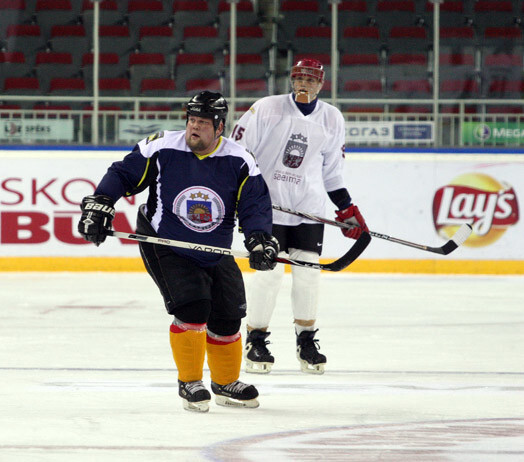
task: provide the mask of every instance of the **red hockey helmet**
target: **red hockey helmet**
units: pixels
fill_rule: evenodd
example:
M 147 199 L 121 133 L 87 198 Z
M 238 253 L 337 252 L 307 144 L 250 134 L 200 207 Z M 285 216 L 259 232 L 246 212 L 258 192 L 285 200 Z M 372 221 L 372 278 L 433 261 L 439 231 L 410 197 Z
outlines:
M 314 59 L 300 59 L 292 66 L 290 78 L 292 79 L 300 76 L 305 77 L 313 77 L 317 79 L 321 82 L 325 81 L 324 80 L 324 74 L 323 66 L 318 60 Z

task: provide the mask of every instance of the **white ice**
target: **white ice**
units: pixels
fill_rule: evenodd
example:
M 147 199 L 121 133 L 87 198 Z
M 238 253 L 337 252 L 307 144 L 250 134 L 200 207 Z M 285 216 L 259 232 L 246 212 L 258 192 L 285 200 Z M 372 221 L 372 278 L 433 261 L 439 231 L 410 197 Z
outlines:
M 241 380 L 257 385 L 261 404 L 259 409 L 229 409 L 212 404 L 209 414 L 185 412 L 177 393 L 177 376 L 170 350 L 168 331 L 171 320 L 156 288 L 146 273 L 0 273 L 0 461 L 78 461 L 326 461 L 524 461 L 524 276 L 410 276 L 338 274 L 322 274 L 318 328 L 321 350 L 328 358 L 325 375 L 301 374 L 296 358 L 290 299 L 291 276 L 286 275 L 271 326 L 270 347 L 277 361 L 270 375 L 241 374 Z M 209 386 L 209 372 L 206 367 L 203 378 Z

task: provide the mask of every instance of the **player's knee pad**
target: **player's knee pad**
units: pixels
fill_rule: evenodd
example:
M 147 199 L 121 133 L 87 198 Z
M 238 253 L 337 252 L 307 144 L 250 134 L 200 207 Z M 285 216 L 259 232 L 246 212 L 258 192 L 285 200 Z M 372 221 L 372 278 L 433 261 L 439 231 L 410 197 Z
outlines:
M 320 271 L 309 268 L 294 266 L 292 269 L 292 299 L 293 311 L 295 319 L 310 320 L 316 319 L 318 303 L 318 295 L 320 275 Z M 319 263 L 319 253 L 297 249 L 290 249 L 290 258 L 314 263 Z
M 235 320 L 215 318 L 211 316 L 208 321 L 207 326 L 207 330 L 218 336 L 223 336 L 225 337 L 233 335 L 239 332 L 241 324 L 241 319 Z
M 235 334 L 226 336 L 218 335 L 214 332 L 208 329 L 206 341 L 207 359 L 210 371 L 211 379 L 214 382 L 223 385 L 236 381 L 239 377 L 242 357 L 242 344 L 240 332 L 238 330 Z
M 204 299 L 196 300 L 183 305 L 173 307 L 172 311 L 175 318 L 186 323 L 201 324 L 206 323 L 211 312 L 212 305 L 210 300 Z

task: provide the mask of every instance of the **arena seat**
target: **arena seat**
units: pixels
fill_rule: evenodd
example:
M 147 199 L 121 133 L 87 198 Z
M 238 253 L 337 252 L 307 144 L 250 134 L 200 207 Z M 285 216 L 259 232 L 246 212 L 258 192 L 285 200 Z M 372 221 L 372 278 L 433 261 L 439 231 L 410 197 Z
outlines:
M 121 77 L 127 69 L 127 64 L 121 61 L 116 53 L 99 53 L 99 75 L 109 78 Z M 82 61 L 81 68 L 83 72 L 84 78 L 90 87 L 92 85 L 93 77 L 93 67 L 94 57 L 93 53 L 85 53 L 82 57 Z
M 332 28 L 329 26 L 302 26 L 296 28 L 295 36 L 292 42 L 292 47 L 295 53 L 305 53 L 309 52 L 314 53 L 330 53 L 331 47 L 331 40 Z
M 186 26 L 183 33 L 182 46 L 185 53 L 214 53 L 223 50 L 225 46 L 225 40 L 219 37 L 218 29 L 213 26 L 198 25 L 194 26 Z
M 456 99 L 481 98 L 481 87 L 477 79 L 472 77 L 470 78 L 458 78 L 440 79 L 440 98 L 447 99 Z
M 385 96 L 382 82 L 379 78 L 371 79 L 359 79 L 345 81 L 340 92 L 340 97 L 355 98 L 363 98 L 367 99 L 372 98 L 382 98 Z
M 125 25 L 117 24 L 119 25 L 99 25 L 99 34 L 100 52 L 106 52 L 117 53 L 121 58 L 126 56 L 135 49 L 136 42 L 131 35 L 129 27 Z
M 80 70 L 75 64 L 74 66 L 72 56 L 70 53 L 53 52 L 38 52 L 36 56 L 35 66 L 35 70 L 41 86 L 44 92 L 48 90 L 51 80 L 56 77 L 71 77 Z
M 7 28 L 11 25 L 24 23 L 30 19 L 31 14 L 26 7 L 26 3 L 25 0 L 9 0 L 0 2 L 0 41 L 2 41 L 6 38 Z
M 257 79 L 264 78 L 268 73 L 268 64 L 260 54 L 236 54 L 236 77 L 243 79 Z M 224 56 L 224 63 L 226 74 L 228 76 L 231 57 L 231 55 L 228 54 Z
M 213 91 L 222 92 L 221 83 L 219 79 L 189 79 L 185 84 L 186 95 L 192 95 L 200 91 L 206 90 Z
M 142 26 L 139 30 L 139 41 L 140 51 L 146 53 L 154 53 L 160 50 L 166 54 L 177 53 L 180 47 L 180 40 L 177 40 L 172 26 L 168 25 L 162 25 L 160 26 Z
M 86 85 L 83 79 L 78 77 L 74 78 L 55 77 L 51 79 L 49 86 L 49 94 L 52 96 L 66 95 L 71 96 L 82 96 L 87 95 Z
M 63 25 L 74 22 L 77 16 L 76 12 L 73 10 L 71 0 L 37 0 L 35 8 L 35 12 L 38 23 L 40 26 L 44 37 L 49 38 L 50 36 L 51 30 L 54 25 Z
M 369 53 L 378 52 L 381 48 L 382 42 L 380 36 L 380 30 L 377 26 L 373 26 L 353 26 L 345 27 L 342 36 L 342 38 L 339 44 L 343 53 L 355 53 L 356 49 L 360 53 Z
M 237 26 L 236 30 L 237 44 L 237 53 L 261 53 L 265 52 L 269 49 L 271 44 L 269 40 L 265 37 L 264 32 L 261 26 Z M 227 33 L 229 38 L 230 29 L 228 29 Z
M 196 79 L 218 79 L 220 67 L 216 61 L 214 55 L 209 53 L 199 54 L 181 53 L 176 56 L 175 69 L 176 88 L 183 92 L 186 87 L 186 81 Z
M 176 28 L 182 33 L 184 27 L 194 25 L 212 25 L 216 20 L 215 14 L 211 10 L 208 2 L 204 0 L 177 0 L 173 2 L 173 8 L 174 22 L 177 26 Z
M 117 0 L 103 0 L 99 2 L 99 25 L 114 25 L 125 18 L 119 10 Z M 94 5 L 92 0 L 83 0 L 82 5 L 82 13 L 83 23 L 90 36 L 92 37 Z
M 373 15 L 383 34 L 382 37 L 384 39 L 390 36 L 390 32 L 393 27 L 411 26 L 416 24 L 415 7 L 415 2 L 412 0 L 377 0 L 375 7 L 375 11 Z
M 33 59 L 37 51 L 45 49 L 46 41 L 39 26 L 35 24 L 12 24 L 7 27 L 6 38 L 6 47 L 7 51 L 23 51 L 28 61 Z
M 259 97 L 268 95 L 268 83 L 266 79 L 236 79 L 236 92 L 238 96 L 254 96 Z
M 429 38 L 428 31 L 425 27 L 416 25 L 412 26 L 392 26 L 387 38 L 387 47 L 389 53 L 416 52 L 427 52 L 431 43 L 431 39 Z
M 26 60 L 24 53 L 20 51 L 14 52 L 0 52 L 0 88 L 3 88 L 3 83 L 6 77 L 19 77 L 26 76 L 31 71 L 32 67 Z
M 467 19 L 463 0 L 447 0 L 439 5 L 440 24 L 449 27 L 457 27 L 464 26 Z M 425 10 L 422 16 L 425 22 L 428 26 L 432 26 L 434 22 L 433 13 L 434 15 L 434 3 L 426 0 L 425 6 Z
M 368 3 L 364 0 L 343 0 L 338 5 L 338 25 L 344 25 L 344 27 L 355 26 L 366 26 L 370 22 L 372 14 L 368 8 Z M 331 18 L 326 15 L 327 23 L 331 25 Z M 339 34 L 341 37 L 343 28 L 339 26 Z
M 316 0 L 282 0 L 280 6 L 279 10 L 281 17 L 278 23 L 278 42 L 281 44 L 293 40 L 297 27 L 318 26 L 323 18 L 320 14 L 319 2 Z
M 70 53 L 73 58 L 73 63 L 79 66 L 81 63 L 81 58 L 83 54 L 89 50 L 89 43 L 84 26 L 75 24 L 76 25 L 54 25 L 51 29 L 51 36 L 50 40 L 52 51 L 59 52 Z
M 143 96 L 165 96 L 169 97 L 174 96 L 176 88 L 175 80 L 168 78 L 145 78 L 141 81 L 140 88 L 140 94 Z
M 240 0 L 236 5 L 236 9 L 237 25 L 250 26 L 259 25 L 260 21 L 257 13 L 256 13 L 252 2 L 248 0 Z M 220 0 L 218 4 L 217 14 L 219 25 L 219 36 L 223 39 L 228 39 L 227 32 L 230 26 L 230 2 L 224 0 Z
M 398 99 L 432 98 L 431 82 L 427 79 L 399 79 L 387 83 L 388 97 Z
M 99 78 L 99 88 L 100 96 L 131 96 L 131 84 L 129 79 L 121 77 L 117 78 Z
M 3 92 L 6 94 L 29 95 L 38 95 L 42 94 L 38 79 L 35 77 L 7 77 L 4 81 L 4 87 Z
M 354 80 L 359 81 L 368 78 L 371 80 L 380 80 L 384 77 L 380 57 L 377 51 L 373 53 L 346 53 L 342 55 L 340 59 L 339 76 L 339 80 L 341 83 Z
M 129 70 L 131 82 L 131 87 L 133 94 L 138 94 L 142 80 L 145 78 L 168 78 L 170 75 L 170 70 L 165 60 L 165 55 L 162 53 L 131 53 L 129 56 Z
M 484 31 L 486 27 L 502 27 L 514 25 L 514 19 L 517 16 L 513 9 L 513 3 L 517 3 L 509 0 L 476 0 L 473 4 L 473 24 L 478 30 L 480 32 Z

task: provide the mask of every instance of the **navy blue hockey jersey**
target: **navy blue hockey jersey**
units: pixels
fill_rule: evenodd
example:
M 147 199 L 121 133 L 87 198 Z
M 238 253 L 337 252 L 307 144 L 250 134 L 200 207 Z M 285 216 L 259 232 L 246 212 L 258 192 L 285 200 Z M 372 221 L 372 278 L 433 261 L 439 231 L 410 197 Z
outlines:
M 185 143 L 185 131 L 165 131 L 152 135 L 136 144 L 134 150 L 122 160 L 112 164 L 96 189 L 95 194 L 107 195 L 116 201 L 123 196 L 130 196 L 149 188 L 146 210 L 146 216 L 159 237 L 227 248 L 231 247 L 237 214 L 241 229 L 247 235 L 254 231 L 264 231 L 271 234 L 272 220 L 271 200 L 268 189 L 252 154 L 232 140 L 221 137 L 215 151 L 203 156 L 195 155 Z M 203 266 L 215 264 L 222 258 L 218 255 L 182 249 L 172 248 L 175 252 L 194 260 Z

